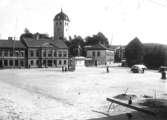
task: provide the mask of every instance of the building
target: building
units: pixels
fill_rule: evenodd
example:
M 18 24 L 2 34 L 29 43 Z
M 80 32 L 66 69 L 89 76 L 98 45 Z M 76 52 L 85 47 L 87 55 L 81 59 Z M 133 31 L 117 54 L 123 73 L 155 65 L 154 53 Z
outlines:
M 11 38 L 7 40 L 0 40 L 0 68 L 33 68 L 52 67 L 68 67 L 68 48 L 64 42 L 61 38 L 65 39 L 68 35 L 69 29 L 68 28 L 69 23 L 69 19 L 67 15 L 61 10 L 61 12 L 55 16 L 54 21 L 54 36 L 53 38 L 49 38 L 46 34 L 41 34 L 37 33 L 33 35 L 32 33 L 31 37 L 27 37 L 26 35 L 22 35 L 21 40 L 12 40 Z
M 86 58 L 87 56 L 86 64 L 87 66 L 92 65 L 96 65 L 94 66 L 101 65 L 107 65 L 107 64 L 109 65 L 113 63 L 114 61 L 114 51 L 111 50 L 105 47 L 104 45 L 100 44 L 95 44 L 97 45 L 87 46 L 86 47 Z
M 67 67 L 68 65 L 68 48 L 65 43 L 61 40 L 43 39 L 36 40 L 36 39 L 29 38 L 25 38 L 22 40 L 26 47 L 26 66 L 30 68 L 38 67 L 42 68 L 43 67 L 63 67 L 61 66 Z
M 54 19 L 54 38 L 55 40 L 62 39 L 67 39 L 65 40 L 69 39 L 69 23 L 70 21 L 68 16 L 64 13 L 62 9 L 61 8 L 61 12 L 56 15 Z
M 121 62 L 126 59 L 125 56 L 125 46 L 119 46 L 115 48 L 115 62 Z
M 26 66 L 25 61 L 26 61 L 25 56 L 26 47 L 25 46 L 21 41 L 15 40 L 0 40 L 0 68 L 25 68 L 25 64 Z

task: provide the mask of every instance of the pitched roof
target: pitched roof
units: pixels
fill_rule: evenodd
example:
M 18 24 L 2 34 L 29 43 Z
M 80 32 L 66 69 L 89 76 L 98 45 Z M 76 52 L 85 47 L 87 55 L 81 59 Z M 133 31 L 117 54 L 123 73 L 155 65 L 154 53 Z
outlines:
M 65 41 L 59 40 L 45 39 L 40 39 L 38 40 L 30 38 L 24 38 L 23 40 L 25 43 L 27 47 L 43 47 L 47 44 L 50 44 L 56 47 L 57 48 L 64 49 L 68 49 L 68 48 L 64 42 Z
M 0 39 L 0 48 L 14 48 L 12 47 L 19 48 L 26 48 L 24 44 L 20 41 L 16 40 L 8 40 L 2 39 L 4 40 Z
M 97 45 L 86 46 L 86 49 L 89 50 L 107 50 L 107 49 L 104 45 L 100 44 L 95 44 Z

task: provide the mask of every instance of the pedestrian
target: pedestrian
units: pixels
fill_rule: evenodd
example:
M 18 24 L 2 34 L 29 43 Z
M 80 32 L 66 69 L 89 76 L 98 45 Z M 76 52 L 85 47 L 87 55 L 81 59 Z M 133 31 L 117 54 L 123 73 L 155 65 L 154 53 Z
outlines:
M 64 67 L 62 65 L 62 72 L 64 72 Z
M 107 65 L 106 70 L 108 74 L 109 72 L 109 67 Z
M 67 67 L 65 67 L 65 72 L 67 72 Z
M 132 104 L 132 100 L 131 95 L 128 101 L 128 104 L 131 105 Z
M 166 73 L 164 69 L 161 73 L 162 76 L 161 79 L 166 79 Z

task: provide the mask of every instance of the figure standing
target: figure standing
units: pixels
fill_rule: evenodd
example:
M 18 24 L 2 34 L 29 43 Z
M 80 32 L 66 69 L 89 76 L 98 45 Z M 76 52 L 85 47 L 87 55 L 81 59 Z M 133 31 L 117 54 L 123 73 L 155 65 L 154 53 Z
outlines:
M 128 104 L 131 105 L 132 104 L 132 100 L 131 95 L 128 101 Z
M 161 73 L 162 76 L 161 79 L 166 79 L 166 73 L 164 69 Z
M 109 73 L 109 66 L 106 67 L 106 72 Z

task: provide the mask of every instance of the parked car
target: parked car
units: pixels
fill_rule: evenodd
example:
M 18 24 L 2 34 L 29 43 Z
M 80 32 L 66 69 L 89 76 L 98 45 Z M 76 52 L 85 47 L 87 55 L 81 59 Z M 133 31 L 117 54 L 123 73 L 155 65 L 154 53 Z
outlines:
M 159 72 L 166 71 L 167 69 L 167 67 L 165 66 L 160 66 L 159 71 Z
M 141 64 L 136 64 L 131 67 L 131 71 L 134 73 L 144 73 L 145 69 L 147 69 L 147 67 L 145 65 Z

